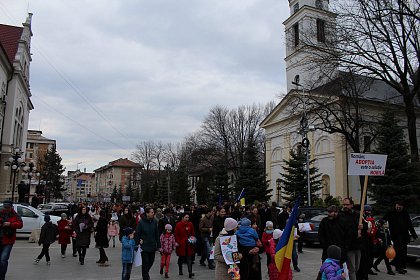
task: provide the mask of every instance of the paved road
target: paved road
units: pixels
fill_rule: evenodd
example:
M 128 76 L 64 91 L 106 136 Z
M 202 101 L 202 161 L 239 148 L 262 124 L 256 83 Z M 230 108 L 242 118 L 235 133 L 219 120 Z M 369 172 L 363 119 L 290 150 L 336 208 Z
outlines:
M 120 260 L 121 252 L 121 246 L 117 243 L 116 248 L 108 248 L 106 251 L 110 261 L 110 267 L 100 267 L 95 263 L 99 258 L 99 251 L 92 246 L 88 250 L 84 267 L 78 264 L 78 258 L 73 258 L 70 254 L 62 260 L 58 243 L 53 244 L 50 250 L 51 260 L 51 265 L 47 266 L 44 258 L 38 265 L 33 265 L 33 259 L 40 253 L 41 249 L 37 244 L 30 243 L 26 240 L 17 240 L 12 252 L 8 273 L 6 279 L 20 280 L 27 279 L 60 279 L 64 280 L 71 279 L 121 279 L 121 264 Z M 320 264 L 321 249 L 317 248 L 304 248 L 304 253 L 299 255 L 299 265 L 302 271 L 298 273 L 294 273 L 293 278 L 299 280 L 315 280 Z M 420 260 L 409 266 L 407 275 L 403 275 L 390 276 L 383 272 L 376 276 L 371 276 L 369 280 L 400 280 L 405 279 L 409 280 L 420 279 Z M 206 280 L 214 280 L 214 271 L 208 269 L 195 264 L 192 269 L 195 274 L 195 279 Z M 188 279 L 188 275 L 181 276 L 177 275 L 176 255 L 172 255 L 171 264 L 169 273 L 170 279 Z M 159 265 L 160 257 L 157 253 L 154 265 L 151 272 L 151 279 L 164 279 L 159 273 Z M 141 278 L 141 268 L 133 268 L 131 279 L 137 280 Z M 267 273 L 264 265 L 263 268 L 263 279 L 268 279 Z M 379 267 L 381 271 L 386 271 L 383 262 Z M 265 264 L 265 255 L 261 263 Z M 186 271 L 186 265 L 183 271 Z

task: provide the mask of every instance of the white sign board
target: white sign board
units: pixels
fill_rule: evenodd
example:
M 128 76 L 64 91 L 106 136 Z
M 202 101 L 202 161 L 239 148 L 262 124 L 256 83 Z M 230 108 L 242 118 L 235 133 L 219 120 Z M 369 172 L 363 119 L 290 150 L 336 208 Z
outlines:
M 387 155 L 373 154 L 351 153 L 349 162 L 348 171 L 348 175 L 355 175 L 376 176 L 384 176 L 386 167 Z
M 230 265 L 235 263 L 239 263 L 239 255 L 236 235 L 229 235 L 227 236 L 221 236 L 220 239 L 221 251 L 225 261 L 227 265 Z

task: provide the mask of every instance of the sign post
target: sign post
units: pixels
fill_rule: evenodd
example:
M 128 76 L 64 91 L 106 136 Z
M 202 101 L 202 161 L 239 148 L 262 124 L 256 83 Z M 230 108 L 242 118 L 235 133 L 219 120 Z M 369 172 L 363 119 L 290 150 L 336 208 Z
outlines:
M 384 176 L 385 174 L 387 155 L 374 154 L 351 153 L 349 162 L 348 171 L 348 175 L 365 176 L 364 180 L 363 191 L 361 201 L 361 209 L 359 217 L 359 225 L 363 224 L 362 223 L 363 215 L 363 211 L 366 199 L 368 182 L 368 176 Z

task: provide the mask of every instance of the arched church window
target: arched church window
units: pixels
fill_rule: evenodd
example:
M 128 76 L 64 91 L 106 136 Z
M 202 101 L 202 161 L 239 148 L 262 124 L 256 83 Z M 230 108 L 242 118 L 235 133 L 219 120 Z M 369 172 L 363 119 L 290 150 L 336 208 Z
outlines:
M 327 175 L 323 175 L 322 178 L 322 198 L 324 199 L 329 196 L 330 196 L 330 177 Z

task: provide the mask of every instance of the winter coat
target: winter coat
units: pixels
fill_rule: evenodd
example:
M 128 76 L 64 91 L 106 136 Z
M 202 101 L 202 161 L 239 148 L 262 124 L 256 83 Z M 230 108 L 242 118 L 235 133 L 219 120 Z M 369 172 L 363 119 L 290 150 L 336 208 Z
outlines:
M 270 255 L 271 259 L 271 261 L 268 267 L 269 279 L 271 280 L 275 280 L 279 279 L 279 272 L 276 265 L 275 260 L 275 248 L 276 246 L 273 238 L 272 238 L 267 241 L 268 245 L 266 251 L 266 253 Z
M 127 236 L 123 236 L 122 239 L 122 263 L 133 263 L 135 254 L 136 253 L 135 248 L 136 250 L 135 240 L 133 239 L 131 239 Z
M 273 238 L 273 230 L 271 233 L 267 233 L 265 230 L 262 235 L 262 239 L 261 240 L 264 247 L 264 249 L 267 254 L 269 254 L 270 248 L 270 240 L 274 239 Z
M 338 218 L 344 226 L 344 232 L 345 236 L 344 238 L 345 242 L 344 247 L 346 251 L 356 250 L 360 250 L 363 246 L 363 242 L 362 238 L 358 238 L 358 234 L 359 214 L 353 211 L 349 212 L 343 212 L 343 211 L 339 213 Z
M 119 224 L 120 230 L 119 234 L 120 238 L 123 236 L 124 230 L 127 227 L 131 227 L 129 228 L 135 229 L 137 224 L 136 219 L 131 214 L 127 214 L 125 215 L 121 215 L 120 219 L 119 220 Z
M 73 222 L 73 227 L 76 234 L 76 237 L 78 246 L 85 247 L 89 247 L 91 239 L 91 234 L 93 231 L 93 221 L 89 214 L 82 215 L 80 214 L 75 217 L 75 218 Z M 82 230 L 80 227 L 81 222 L 85 224 L 85 226 Z
M 342 280 L 341 275 L 343 272 L 342 268 L 340 266 L 340 261 L 338 260 L 327 258 L 322 265 L 320 269 L 320 271 L 322 274 L 321 280 Z
M 58 221 L 58 236 L 59 234 L 58 243 L 61 244 L 70 244 L 71 237 L 72 231 L 70 224 L 70 221 L 66 219 L 62 219 Z
M 0 213 L 0 226 L 1 224 L 0 233 L 0 238 L 1 244 L 6 245 L 14 244 L 16 239 L 16 231 L 17 229 L 21 229 L 23 227 L 23 223 L 21 218 L 13 209 L 8 213 L 3 209 Z M 5 222 L 9 222 L 11 226 L 7 227 L 4 227 L 3 224 Z
M 117 236 L 119 233 L 119 226 L 117 222 L 115 221 L 110 221 L 108 225 L 108 236 Z
M 410 240 L 410 233 L 413 238 L 417 238 L 417 235 L 412 224 L 410 217 L 407 211 L 404 208 L 401 212 L 397 212 L 394 208 L 394 210 L 386 214 L 383 219 L 388 221 L 389 224 L 389 228 L 392 240 L 398 240 L 402 237 L 407 244 Z
M 323 260 L 327 259 L 327 248 L 331 245 L 335 245 L 341 248 L 341 252 L 342 260 L 346 260 L 346 251 L 344 246 L 345 244 L 345 226 L 342 222 L 340 216 L 335 219 L 331 220 L 326 217 L 321 220 L 319 227 L 318 234 L 318 238 L 323 249 L 322 256 Z
M 259 263 L 254 263 L 255 257 L 255 255 L 250 254 L 249 251 L 254 248 L 256 247 L 254 246 L 246 246 L 242 245 L 241 239 L 243 235 L 238 234 L 238 229 L 236 236 L 237 234 L 238 242 L 238 250 L 241 255 L 242 253 L 242 258 L 238 266 L 239 266 L 240 272 L 241 280 L 261 280 L 262 278 L 261 267 L 261 261 L 257 262 Z M 258 253 L 259 254 L 262 252 L 261 247 Z M 258 269 L 254 269 L 253 266 L 256 268 Z
M 136 244 L 139 244 L 141 238 L 143 241 L 141 247 L 144 252 L 154 252 L 161 248 L 160 239 L 159 237 L 157 223 L 155 219 L 147 219 L 147 217 L 143 217 L 139 222 L 136 227 L 135 240 Z
M 95 239 L 96 247 L 99 248 L 107 248 L 109 247 L 108 232 L 108 223 L 106 219 L 107 218 L 101 217 L 100 216 L 95 229 L 96 234 L 95 235 Z
M 44 245 L 48 245 L 54 243 L 56 239 L 56 237 L 58 233 L 57 226 L 53 224 L 51 223 L 53 222 L 45 222 L 41 229 L 40 237 L 38 243 L 39 245 L 43 244 Z
M 176 242 L 180 245 L 176 248 L 176 254 L 179 256 L 192 256 L 194 253 L 194 245 L 188 242 L 188 238 L 191 236 L 195 236 L 194 225 L 190 222 L 186 222 L 182 220 L 181 221 L 177 223 L 175 229 L 174 233 Z
M 213 233 L 212 233 L 214 240 L 217 238 L 224 227 L 224 222 L 226 218 L 227 217 L 216 216 L 213 221 Z
M 220 233 L 220 235 L 216 238 L 214 248 L 214 258 L 216 267 L 215 270 L 215 279 L 220 280 L 231 280 L 231 278 L 228 272 L 229 267 L 226 263 L 222 254 L 220 242 L 220 237 L 227 236 L 228 236 L 228 233 L 223 229 Z
M 256 245 L 256 243 L 259 238 L 258 234 L 257 234 L 256 230 L 255 230 L 249 226 L 240 226 L 237 231 L 236 234 L 236 235 L 240 237 L 239 242 L 241 245 L 249 247 L 255 247 Z
M 214 217 L 213 216 L 207 217 L 207 215 L 203 215 L 205 216 L 201 218 L 199 224 L 199 230 L 200 234 L 203 238 L 208 237 L 206 238 L 210 237 L 211 231 L 210 229 L 212 229 Z
M 172 233 L 168 234 L 169 233 L 164 233 L 160 235 L 161 250 L 160 250 L 163 254 L 170 255 L 172 252 L 176 247 L 175 237 Z

